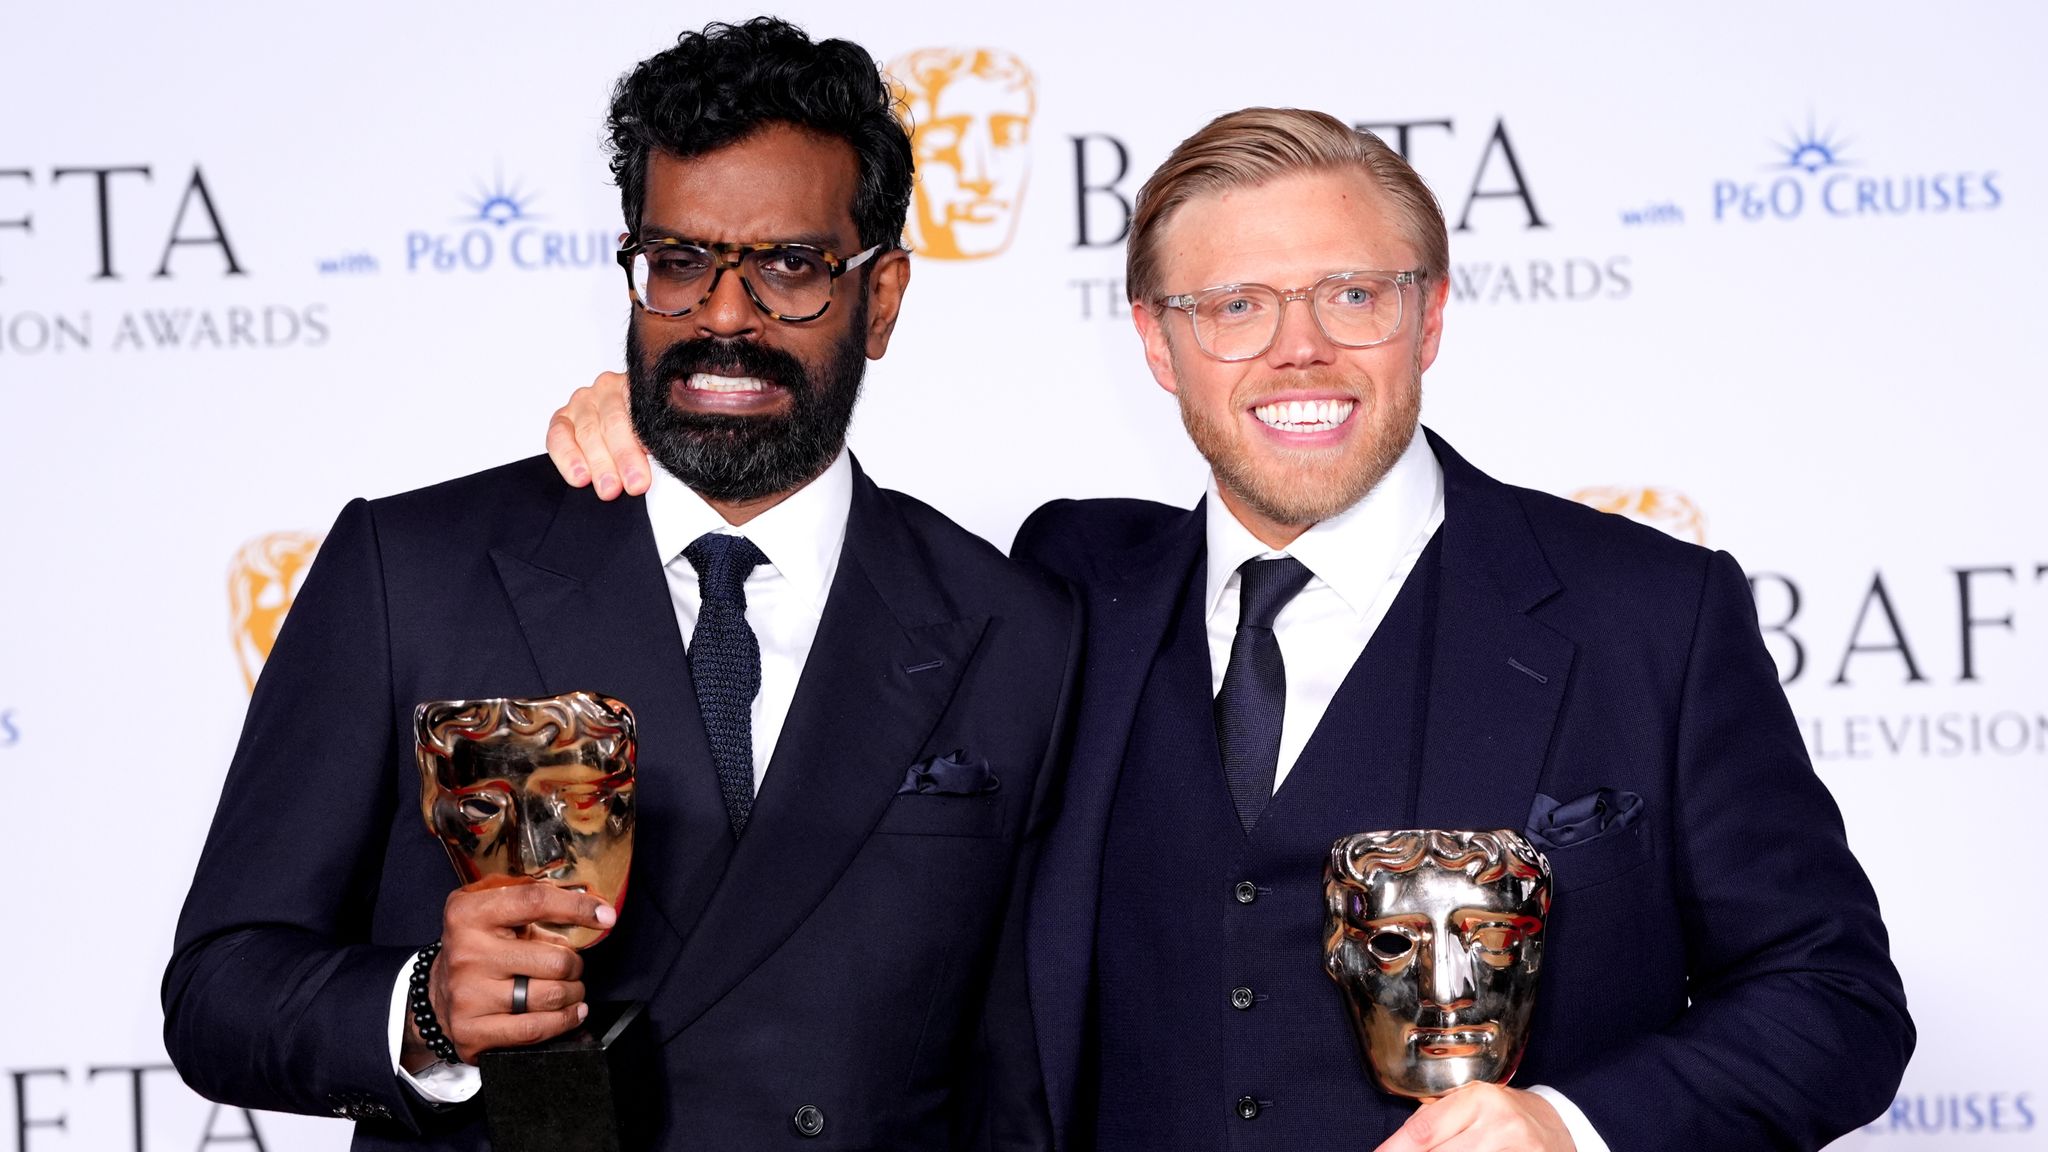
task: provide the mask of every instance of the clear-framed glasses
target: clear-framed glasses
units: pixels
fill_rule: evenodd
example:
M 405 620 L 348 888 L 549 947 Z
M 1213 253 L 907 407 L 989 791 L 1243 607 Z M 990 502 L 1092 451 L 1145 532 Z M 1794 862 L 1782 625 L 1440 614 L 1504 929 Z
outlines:
M 1214 286 L 1191 293 L 1164 296 L 1161 305 L 1188 313 L 1198 345 L 1210 356 L 1229 363 L 1263 356 L 1276 339 L 1286 303 L 1305 300 L 1321 332 L 1333 343 L 1346 348 L 1368 348 L 1388 341 L 1400 330 L 1404 308 L 1402 287 L 1420 282 L 1425 272 L 1413 271 L 1350 271 L 1333 273 L 1304 288 L 1278 289 L 1262 284 L 1243 283 Z
M 886 247 L 880 243 L 846 259 L 812 245 L 789 243 L 710 243 L 663 238 L 625 244 L 616 255 L 626 273 L 635 302 L 650 313 L 673 317 L 691 313 L 709 298 L 726 269 L 736 269 L 751 300 L 761 311 L 778 320 L 795 323 L 816 319 L 829 309 L 836 279 L 872 259 Z

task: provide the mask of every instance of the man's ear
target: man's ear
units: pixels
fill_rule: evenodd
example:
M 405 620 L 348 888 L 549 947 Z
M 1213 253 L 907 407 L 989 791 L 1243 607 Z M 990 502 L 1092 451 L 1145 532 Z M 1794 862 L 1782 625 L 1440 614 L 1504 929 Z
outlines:
M 1156 312 L 1148 305 L 1134 301 L 1131 305 L 1131 316 L 1143 343 L 1146 361 L 1156 381 L 1166 392 L 1178 395 L 1178 383 L 1172 360 L 1172 351 L 1165 325 L 1168 319 L 1162 311 Z
M 877 254 L 869 272 L 870 279 L 865 353 L 869 359 L 879 359 L 885 354 L 910 278 L 910 262 L 907 252 L 897 247 Z
M 1418 294 L 1422 309 L 1420 341 L 1417 352 L 1418 371 L 1427 371 L 1436 357 L 1441 336 L 1444 314 L 1449 288 L 1448 277 L 1421 284 Z

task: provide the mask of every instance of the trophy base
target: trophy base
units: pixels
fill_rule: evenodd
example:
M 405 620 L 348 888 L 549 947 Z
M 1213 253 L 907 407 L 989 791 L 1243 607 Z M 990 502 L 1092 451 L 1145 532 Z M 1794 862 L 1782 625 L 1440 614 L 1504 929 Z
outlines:
M 589 1017 L 577 1029 L 535 1046 L 487 1051 L 478 1058 L 485 1115 L 494 1152 L 635 1152 L 650 1145 L 659 1098 L 655 1089 L 652 1032 L 641 1002 L 592 1003 Z

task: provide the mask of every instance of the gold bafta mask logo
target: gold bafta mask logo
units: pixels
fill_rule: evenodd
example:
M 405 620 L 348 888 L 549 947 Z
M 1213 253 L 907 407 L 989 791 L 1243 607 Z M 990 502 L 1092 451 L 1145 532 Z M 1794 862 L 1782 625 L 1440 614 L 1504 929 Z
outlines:
M 321 537 L 299 532 L 278 532 L 252 539 L 238 551 L 230 567 L 228 582 L 231 638 L 247 689 L 252 689 L 270 653 L 286 615 L 321 542 Z
M 1015 54 L 996 48 L 930 48 L 915 50 L 891 62 L 887 69 L 900 96 L 912 139 L 917 178 L 907 229 L 911 249 L 922 256 L 953 260 L 981 259 L 1002 253 L 1012 242 L 1029 175 L 1029 136 L 1035 109 L 1035 82 L 1030 68 Z
M 1706 543 L 1705 518 L 1698 505 L 1683 493 L 1665 487 L 1637 487 L 1602 486 L 1582 489 L 1571 494 L 1570 499 L 1601 511 L 1620 515 L 1663 531 L 1679 539 L 1702 545 Z

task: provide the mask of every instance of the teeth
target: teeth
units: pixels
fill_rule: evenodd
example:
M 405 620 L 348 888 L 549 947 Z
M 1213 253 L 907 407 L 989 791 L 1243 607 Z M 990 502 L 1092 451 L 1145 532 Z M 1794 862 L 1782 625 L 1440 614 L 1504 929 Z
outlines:
M 1326 431 L 1341 425 L 1354 410 L 1357 402 L 1347 399 L 1307 401 L 1284 401 L 1258 406 L 1253 409 L 1254 416 L 1264 424 L 1284 431 L 1297 432 L 1315 432 Z
M 769 384 L 757 378 L 723 376 L 700 372 L 690 375 L 686 381 L 686 389 L 723 393 L 760 392 L 767 390 Z

